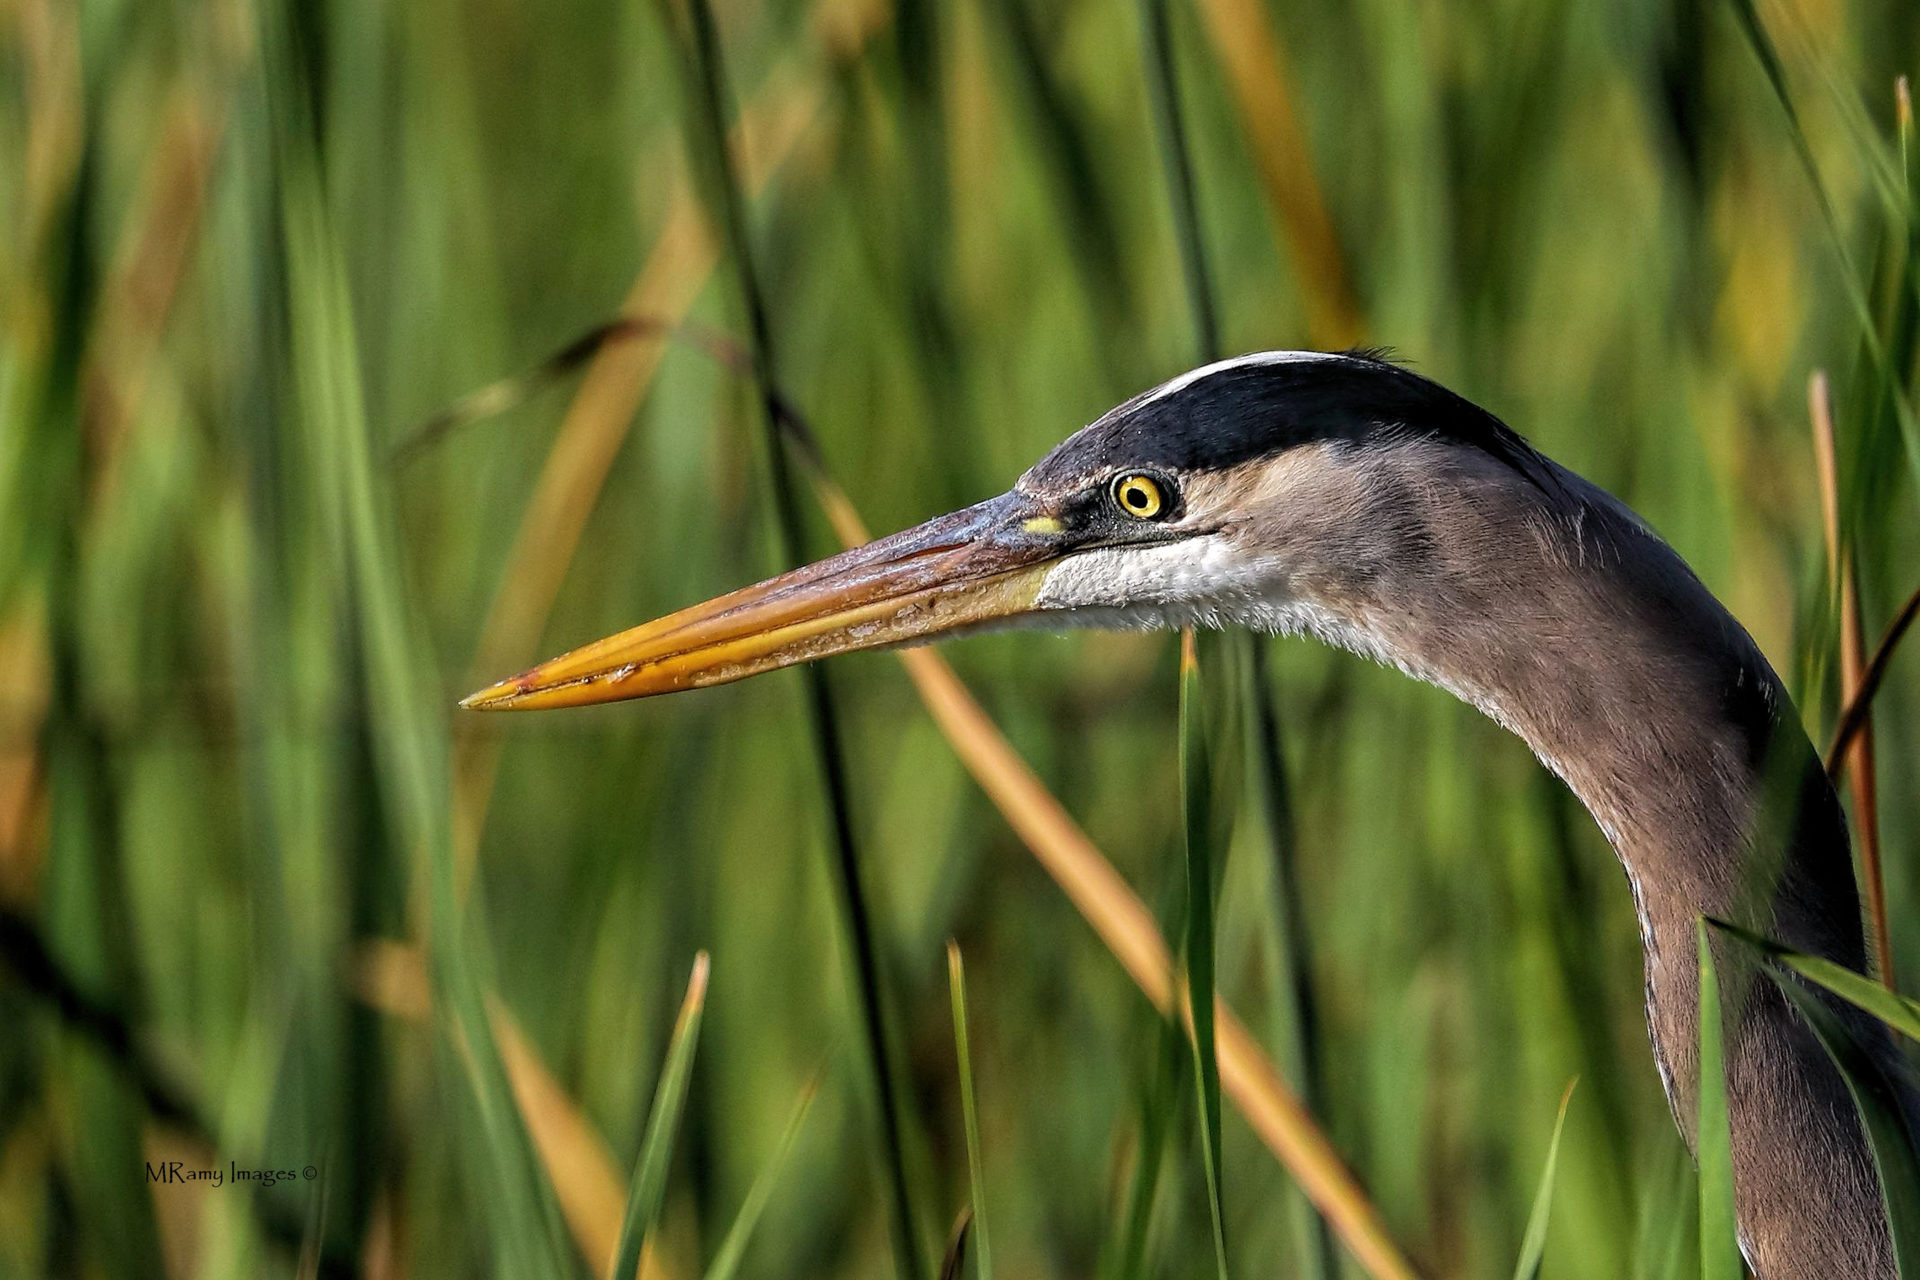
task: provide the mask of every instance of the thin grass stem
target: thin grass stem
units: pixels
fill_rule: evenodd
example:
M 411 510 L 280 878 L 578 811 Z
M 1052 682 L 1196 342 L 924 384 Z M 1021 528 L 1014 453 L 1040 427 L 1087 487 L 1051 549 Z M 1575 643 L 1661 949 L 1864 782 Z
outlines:
M 1829 383 L 1824 371 L 1816 370 L 1809 380 L 1809 410 L 1813 431 L 1829 579 L 1839 618 L 1840 684 L 1843 707 L 1853 704 L 1866 668 L 1860 601 L 1852 551 L 1843 538 L 1839 516 L 1835 427 Z M 1893 962 L 1880 845 L 1874 744 L 1870 718 L 1863 718 L 1845 761 L 1846 782 L 1854 802 L 1855 834 L 1871 939 L 1881 981 L 1893 986 Z
M 819 1090 L 819 1078 L 817 1074 L 806 1086 L 770 1161 L 753 1183 L 726 1236 L 704 1276 L 704 1280 L 734 1280 L 754 1230 L 786 1165 Z
M 936 1280 L 962 1280 L 973 1221 L 971 1208 L 963 1207 L 956 1217 L 948 1238 L 936 1276 Z
M 1187 303 L 1194 331 L 1195 350 L 1201 364 L 1219 360 L 1222 346 L 1215 296 L 1203 240 L 1195 180 L 1185 131 L 1166 0 L 1140 0 L 1150 104 L 1178 243 Z
M 1724 1066 L 1720 987 L 1705 920 L 1697 924 L 1699 979 L 1699 1074 L 1696 1109 L 1696 1154 L 1698 1166 L 1701 1280 L 1741 1280 L 1744 1273 L 1737 1240 L 1730 1126 Z
M 1866 666 L 1856 690 L 1839 718 L 1832 741 L 1825 756 L 1826 769 L 1830 776 L 1838 777 L 1845 764 L 1846 752 L 1867 720 L 1873 699 L 1878 692 L 1897 648 L 1920 613 L 1920 588 L 1916 588 L 1889 625 Z
M 947 946 L 949 982 L 968 1164 L 972 1233 L 975 1240 L 976 1274 L 980 1280 L 992 1280 L 991 1252 L 987 1226 L 984 1168 L 968 1029 L 966 986 L 963 959 L 958 943 L 949 939 Z
M 853 968 L 866 1065 L 875 1100 L 896 1267 L 903 1280 L 919 1280 L 924 1274 L 922 1247 L 915 1221 L 904 1148 L 904 1127 L 893 1077 L 880 962 L 870 907 L 863 886 L 838 713 L 826 668 L 812 664 L 800 670 L 831 827 L 835 879 Z M 734 266 L 749 331 L 748 351 L 759 396 L 781 557 L 788 568 L 804 562 L 804 540 L 799 508 L 781 428 L 783 396 L 779 388 L 773 331 L 747 233 L 745 204 L 727 139 L 726 123 L 731 96 L 716 29 L 707 0 L 686 0 L 695 105 L 708 196 Z M 666 0 L 669 27 L 677 27 L 674 0 Z

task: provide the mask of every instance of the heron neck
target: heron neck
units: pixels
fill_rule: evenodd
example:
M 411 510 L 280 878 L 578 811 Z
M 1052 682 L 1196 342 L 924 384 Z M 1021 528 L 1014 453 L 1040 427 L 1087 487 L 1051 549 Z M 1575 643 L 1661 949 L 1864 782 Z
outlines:
M 1866 961 L 1844 816 L 1781 681 L 1749 635 L 1669 547 L 1612 497 L 1544 459 L 1531 479 L 1496 461 L 1448 455 L 1444 463 L 1416 457 L 1398 479 L 1370 470 L 1362 494 L 1374 513 L 1363 539 L 1319 544 L 1326 556 L 1302 568 L 1291 585 L 1321 614 L 1310 626 L 1456 693 L 1514 731 L 1572 789 L 1606 834 L 1631 879 L 1653 965 L 1693 957 L 1696 915 L 1726 917 L 1857 969 Z
M 1670 549 L 1613 499 L 1549 463 L 1527 478 L 1501 462 L 1410 456 L 1403 474 L 1356 473 L 1346 494 L 1280 519 L 1287 546 L 1321 552 L 1292 557 L 1283 599 L 1313 603 L 1281 626 L 1313 630 L 1455 692 L 1516 732 L 1571 788 L 1603 829 L 1631 880 L 1645 948 L 1649 1026 L 1663 1083 L 1680 1129 L 1692 1143 L 1698 1070 L 1697 916 L 1724 917 L 1860 971 L 1866 960 L 1844 816 L 1777 676 L 1748 635 Z M 1872 1160 L 1845 1088 L 1816 1039 L 1772 984 L 1756 980 L 1728 988 L 1726 1038 L 1728 1094 L 1742 1241 L 1761 1280 L 1891 1277 L 1891 1258 Z M 1715 945 L 1723 972 L 1741 963 L 1736 947 Z
M 1513 730 L 1569 787 L 1597 821 L 1628 875 L 1646 953 L 1648 1018 L 1657 1058 L 1676 1115 L 1691 1134 L 1698 1039 L 1697 918 L 1725 919 L 1861 972 L 1867 963 L 1844 813 L 1781 681 L 1749 636 L 1666 544 L 1628 520 L 1609 500 L 1578 526 L 1559 525 L 1533 539 L 1529 555 L 1484 566 L 1488 572 L 1534 584 L 1531 601 L 1456 575 L 1449 641 L 1420 655 L 1430 672 Z

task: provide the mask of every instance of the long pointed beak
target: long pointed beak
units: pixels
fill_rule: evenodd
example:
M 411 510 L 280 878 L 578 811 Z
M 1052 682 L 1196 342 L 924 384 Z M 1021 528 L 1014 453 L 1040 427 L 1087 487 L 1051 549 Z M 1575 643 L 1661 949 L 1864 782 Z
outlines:
M 723 683 L 836 654 L 891 646 L 1011 619 L 1031 611 L 1050 564 L 1063 553 L 1058 523 L 1026 496 L 1015 491 L 574 650 L 464 698 L 465 708 L 491 710 L 575 706 L 649 696 Z

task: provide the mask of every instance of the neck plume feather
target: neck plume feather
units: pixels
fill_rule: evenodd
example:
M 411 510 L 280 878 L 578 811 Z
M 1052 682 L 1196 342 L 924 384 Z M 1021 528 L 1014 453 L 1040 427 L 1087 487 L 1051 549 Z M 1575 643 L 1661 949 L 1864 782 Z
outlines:
M 1674 1119 L 1692 1145 L 1698 1066 L 1697 916 L 1718 916 L 1862 972 L 1866 959 L 1844 815 L 1780 681 L 1749 636 L 1665 543 L 1613 498 L 1542 458 L 1525 469 L 1442 444 L 1411 442 L 1373 451 L 1330 449 L 1230 536 L 1254 556 L 1269 539 L 1286 576 L 1244 620 L 1270 630 L 1309 631 L 1452 691 L 1514 731 L 1569 786 L 1602 827 L 1631 880 L 1645 950 L 1648 1023 Z M 1890 1280 L 1894 1273 L 1877 1176 L 1854 1106 L 1822 1047 L 1769 980 L 1754 975 L 1734 943 L 1714 945 L 1725 989 L 1725 1051 L 1742 1247 L 1760 1280 Z

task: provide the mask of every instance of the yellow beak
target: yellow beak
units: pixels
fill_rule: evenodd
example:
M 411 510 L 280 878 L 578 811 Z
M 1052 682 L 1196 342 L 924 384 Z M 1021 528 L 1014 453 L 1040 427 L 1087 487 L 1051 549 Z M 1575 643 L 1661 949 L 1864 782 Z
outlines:
M 574 650 L 462 699 L 462 707 L 484 710 L 531 709 L 583 705 L 642 697 L 719 684 L 840 653 L 888 647 L 986 625 L 1031 613 L 1049 567 L 1066 549 L 1056 535 L 1060 525 L 1023 494 L 1009 493 Z

